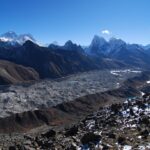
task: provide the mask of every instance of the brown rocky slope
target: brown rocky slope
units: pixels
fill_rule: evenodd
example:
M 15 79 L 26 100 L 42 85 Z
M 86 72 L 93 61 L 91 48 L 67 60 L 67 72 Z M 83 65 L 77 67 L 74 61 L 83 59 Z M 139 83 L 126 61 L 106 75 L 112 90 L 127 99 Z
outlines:
M 0 84 L 3 85 L 12 84 L 16 84 L 28 81 L 37 80 L 39 79 L 39 75 L 34 69 L 27 67 L 26 67 L 19 65 L 16 64 L 8 61 L 0 60 Z

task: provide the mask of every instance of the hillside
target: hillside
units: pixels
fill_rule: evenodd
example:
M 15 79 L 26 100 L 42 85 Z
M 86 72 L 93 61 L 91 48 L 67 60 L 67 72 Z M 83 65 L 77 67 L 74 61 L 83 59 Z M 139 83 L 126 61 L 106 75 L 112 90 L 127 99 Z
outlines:
M 22 83 L 35 80 L 39 80 L 39 75 L 34 69 L 27 67 L 26 67 L 19 65 L 16 64 L 8 61 L 0 60 L 0 85 L 15 84 Z

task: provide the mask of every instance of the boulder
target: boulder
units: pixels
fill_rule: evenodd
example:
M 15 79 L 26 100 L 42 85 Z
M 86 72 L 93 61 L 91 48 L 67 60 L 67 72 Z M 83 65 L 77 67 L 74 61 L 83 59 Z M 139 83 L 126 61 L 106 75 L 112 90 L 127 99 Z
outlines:
M 81 139 L 82 144 L 89 144 L 90 142 L 95 143 L 99 142 L 101 140 L 101 136 L 99 135 L 97 135 L 91 132 L 85 134 L 84 135 Z

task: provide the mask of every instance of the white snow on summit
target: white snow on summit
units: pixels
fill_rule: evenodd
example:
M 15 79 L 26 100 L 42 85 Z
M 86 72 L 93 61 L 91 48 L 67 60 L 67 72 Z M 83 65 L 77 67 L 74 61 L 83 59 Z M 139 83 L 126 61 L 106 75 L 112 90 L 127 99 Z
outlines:
M 29 40 L 35 43 L 37 43 L 35 39 L 34 39 L 32 35 L 28 34 L 17 35 L 16 33 L 11 31 L 12 32 L 7 32 L 1 35 L 0 36 L 0 41 L 3 42 L 8 42 L 9 44 L 9 41 L 11 45 L 20 44 L 21 45 L 25 43 L 25 42 Z

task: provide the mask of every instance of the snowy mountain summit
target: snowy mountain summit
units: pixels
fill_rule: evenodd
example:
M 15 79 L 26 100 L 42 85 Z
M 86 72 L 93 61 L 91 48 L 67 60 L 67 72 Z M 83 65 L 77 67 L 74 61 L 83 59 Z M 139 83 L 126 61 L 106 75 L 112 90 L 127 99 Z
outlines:
M 7 45 L 13 45 L 11 46 L 16 45 L 21 45 L 25 43 L 25 42 L 29 40 L 35 43 L 38 43 L 36 41 L 31 34 L 24 34 L 18 35 L 14 32 L 10 31 L 11 32 L 7 32 L 1 35 L 0 36 L 0 42 L 5 43 L 9 44 Z

